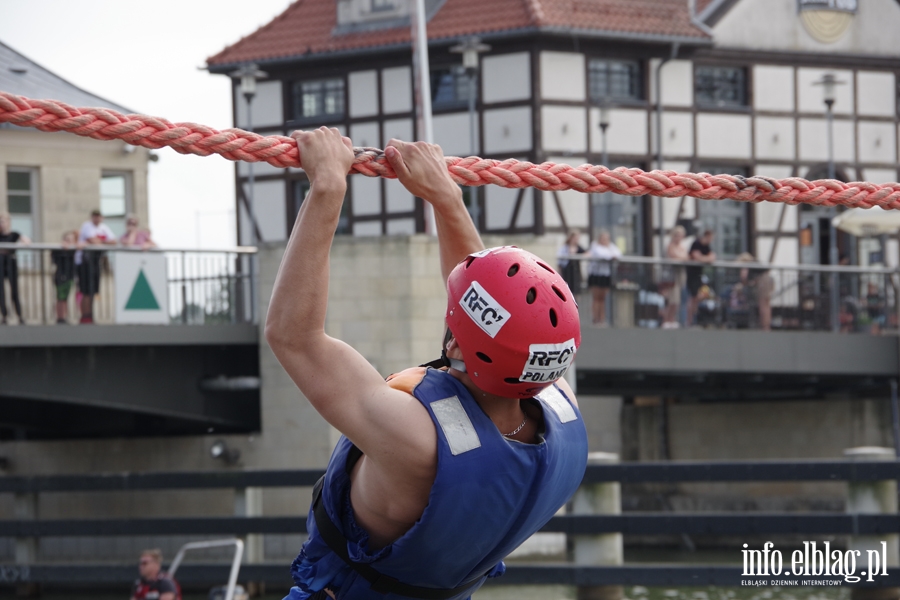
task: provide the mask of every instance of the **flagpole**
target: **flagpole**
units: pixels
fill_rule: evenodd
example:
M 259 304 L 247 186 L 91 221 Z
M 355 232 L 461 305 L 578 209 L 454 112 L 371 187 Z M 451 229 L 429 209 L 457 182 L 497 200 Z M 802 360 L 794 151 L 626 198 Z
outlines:
M 413 54 L 414 82 L 417 126 L 417 138 L 432 144 L 434 140 L 433 133 L 428 45 L 424 0 L 410 0 L 411 18 L 411 35 Z M 436 235 L 436 227 L 432 207 L 428 202 L 424 202 L 425 232 L 431 235 Z

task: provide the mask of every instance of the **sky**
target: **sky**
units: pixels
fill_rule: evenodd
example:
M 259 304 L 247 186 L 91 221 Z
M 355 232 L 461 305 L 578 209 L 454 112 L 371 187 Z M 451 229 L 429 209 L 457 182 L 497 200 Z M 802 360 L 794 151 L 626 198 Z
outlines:
M 288 7 L 290 0 L 43 0 L 0 0 L 0 41 L 77 86 L 139 113 L 163 117 L 173 122 L 194 122 L 221 129 L 233 126 L 229 78 L 200 70 L 208 57 L 256 30 Z M 160 149 L 157 163 L 150 163 L 149 186 L 150 228 L 160 246 L 220 248 L 234 245 L 234 164 L 218 156 L 202 157 L 180 155 L 169 149 Z

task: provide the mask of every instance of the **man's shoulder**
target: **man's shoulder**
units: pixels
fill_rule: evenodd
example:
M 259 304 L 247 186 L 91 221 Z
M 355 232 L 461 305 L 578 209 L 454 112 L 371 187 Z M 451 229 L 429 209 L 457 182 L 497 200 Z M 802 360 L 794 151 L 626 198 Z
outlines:
M 176 592 L 177 590 L 174 580 L 166 574 L 161 574 L 158 578 L 156 582 L 156 586 L 159 592 L 164 593 L 172 592 Z
M 412 367 L 391 375 L 386 380 L 389 387 L 413 395 L 415 389 L 425 377 L 427 373 L 427 367 Z

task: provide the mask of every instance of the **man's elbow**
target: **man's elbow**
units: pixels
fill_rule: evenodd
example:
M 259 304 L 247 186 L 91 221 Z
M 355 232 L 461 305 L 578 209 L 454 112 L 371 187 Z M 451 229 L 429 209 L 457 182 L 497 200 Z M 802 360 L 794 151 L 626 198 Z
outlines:
M 272 349 L 276 351 L 285 346 L 287 342 L 283 326 L 280 324 L 278 319 L 275 319 L 269 316 L 266 321 L 264 330 L 264 334 L 266 341 Z

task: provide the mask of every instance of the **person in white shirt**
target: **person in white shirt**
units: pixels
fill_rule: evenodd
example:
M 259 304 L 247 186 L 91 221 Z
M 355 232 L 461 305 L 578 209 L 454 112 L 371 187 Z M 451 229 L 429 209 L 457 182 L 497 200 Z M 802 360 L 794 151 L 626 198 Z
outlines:
M 99 293 L 101 269 L 100 265 L 101 251 L 88 249 L 76 252 L 75 260 L 78 277 L 79 290 L 82 294 L 81 303 L 81 324 L 93 324 L 93 315 L 92 311 L 94 296 Z M 95 209 L 91 213 L 90 219 L 82 224 L 79 232 L 78 245 L 116 245 L 116 236 L 104 222 L 101 212 Z
M 590 258 L 588 284 L 592 292 L 592 320 L 595 325 L 606 326 L 606 299 L 611 283 L 611 261 L 622 256 L 617 246 L 611 243 L 609 231 L 600 230 L 596 241 L 591 244 L 588 254 Z

